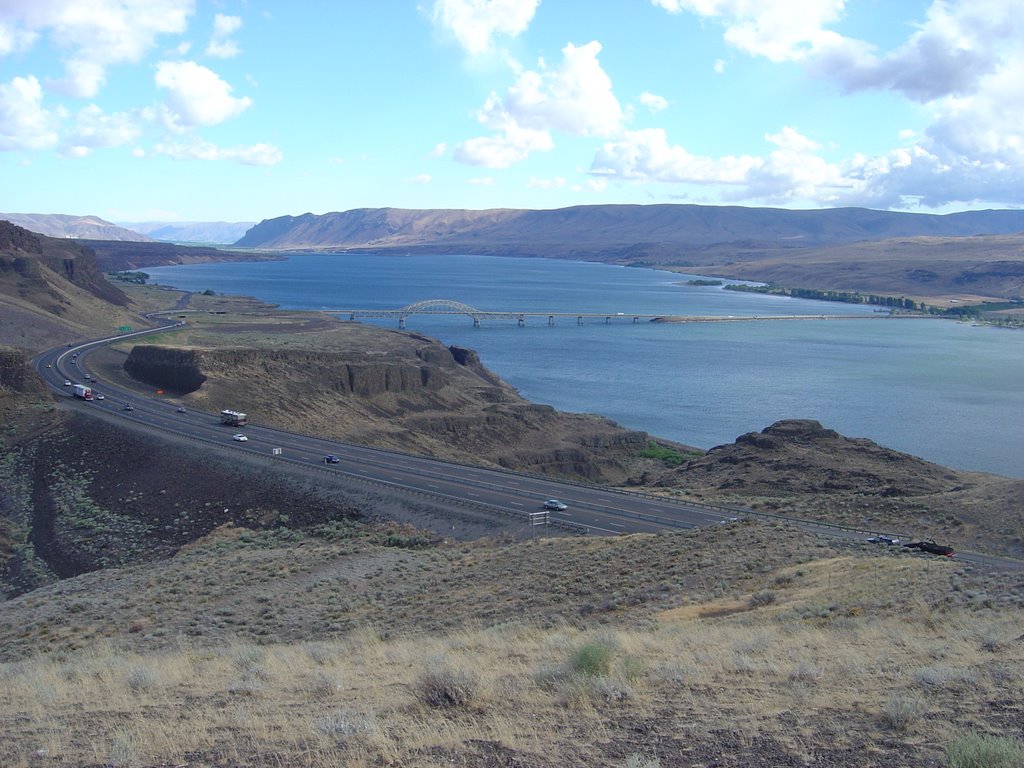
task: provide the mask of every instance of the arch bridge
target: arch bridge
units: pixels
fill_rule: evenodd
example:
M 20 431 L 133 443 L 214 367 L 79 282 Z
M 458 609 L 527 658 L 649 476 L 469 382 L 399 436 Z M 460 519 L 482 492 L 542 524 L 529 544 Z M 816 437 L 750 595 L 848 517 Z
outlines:
M 553 325 L 557 317 L 575 317 L 578 324 L 582 325 L 585 318 L 604 318 L 606 323 L 610 323 L 613 318 L 623 319 L 629 317 L 636 324 L 641 318 L 652 319 L 662 316 L 658 315 L 641 314 L 578 312 L 530 312 L 481 310 L 464 303 L 448 299 L 427 299 L 394 310 L 334 309 L 325 309 L 321 311 L 348 315 L 350 320 L 356 320 L 360 318 L 397 318 L 400 328 L 404 329 L 406 325 L 406 318 L 413 314 L 430 315 L 465 315 L 471 318 L 474 327 L 479 327 L 482 320 L 515 320 L 521 326 L 525 325 L 527 317 L 546 317 L 549 325 Z

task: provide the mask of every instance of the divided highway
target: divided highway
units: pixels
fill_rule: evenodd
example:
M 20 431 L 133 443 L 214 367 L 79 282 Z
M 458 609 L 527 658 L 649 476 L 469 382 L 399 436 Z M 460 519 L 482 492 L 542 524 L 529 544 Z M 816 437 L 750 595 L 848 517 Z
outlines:
M 756 514 L 747 510 L 686 503 L 644 494 L 618 491 L 537 476 L 458 464 L 423 457 L 350 444 L 250 424 L 242 429 L 222 424 L 217 414 L 188 410 L 179 413 L 179 405 L 156 397 L 144 397 L 106 382 L 91 383 L 94 373 L 88 366 L 88 351 L 109 343 L 155 334 L 177 326 L 177 322 L 153 319 L 159 327 L 49 350 L 33 360 L 36 370 L 51 387 L 86 412 L 91 410 L 176 435 L 199 439 L 223 450 L 270 456 L 281 462 L 283 470 L 288 464 L 309 466 L 370 482 L 430 494 L 442 500 L 468 507 L 481 507 L 527 519 L 528 513 L 541 511 L 545 499 L 557 498 L 568 506 L 564 511 L 550 511 L 550 520 L 590 533 L 606 535 L 640 532 L 659 532 L 704 526 Z M 790 520 L 818 533 L 858 540 L 871 532 Z M 104 395 L 104 400 L 76 401 L 65 382 L 90 384 Z M 1002 567 L 1023 568 L 1024 562 L 963 553 L 959 558 Z M 324 457 L 329 454 L 339 457 L 338 463 L 325 464 Z M 232 435 L 242 432 L 248 439 L 244 442 L 234 442 Z M 244 402 L 233 405 L 244 411 Z

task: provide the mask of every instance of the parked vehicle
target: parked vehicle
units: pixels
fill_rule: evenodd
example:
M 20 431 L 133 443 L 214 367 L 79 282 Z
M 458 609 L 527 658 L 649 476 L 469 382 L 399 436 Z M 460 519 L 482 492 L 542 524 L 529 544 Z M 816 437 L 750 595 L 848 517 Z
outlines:
M 221 422 L 224 424 L 234 426 L 247 426 L 247 415 L 244 413 L 226 409 L 221 411 Z
M 76 383 L 73 388 L 73 395 L 77 398 L 89 401 L 93 400 L 93 393 L 90 387 Z
M 938 544 L 931 540 L 924 540 L 926 541 L 909 542 L 902 545 L 907 548 L 913 548 L 933 554 L 949 557 L 953 557 L 955 553 L 954 549 L 950 546 Z
M 881 543 L 891 545 L 899 544 L 901 540 L 897 537 L 884 535 L 876 535 L 867 538 L 866 541 L 870 543 Z

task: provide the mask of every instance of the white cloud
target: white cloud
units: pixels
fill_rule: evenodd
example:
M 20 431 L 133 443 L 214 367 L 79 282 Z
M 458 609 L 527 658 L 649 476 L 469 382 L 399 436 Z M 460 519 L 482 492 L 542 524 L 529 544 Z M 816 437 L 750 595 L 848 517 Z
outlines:
M 477 186 L 493 186 L 495 183 L 493 177 L 486 176 L 484 177 L 477 177 L 468 179 L 466 183 Z
M 511 124 L 500 136 L 474 138 L 458 144 L 455 149 L 453 155 L 456 160 L 463 163 L 497 169 L 507 168 L 523 160 L 533 151 L 549 151 L 554 145 L 549 132 L 525 129 Z
M 531 176 L 527 183 L 527 187 L 535 189 L 559 189 L 565 187 L 567 182 L 563 177 L 555 177 L 551 179 L 542 179 Z
M 238 55 L 241 51 L 237 43 L 229 37 L 242 26 L 242 19 L 237 16 L 230 16 L 217 13 L 214 20 L 214 30 L 206 50 L 206 55 L 221 58 L 231 58 Z
M 493 92 L 477 114 L 478 122 L 498 133 L 492 136 L 470 139 L 456 146 L 454 156 L 457 161 L 495 168 L 506 168 L 524 159 L 532 152 L 550 150 L 555 145 L 551 133 L 557 131 L 579 136 L 612 136 L 620 131 L 625 116 L 613 92 L 611 81 L 596 58 L 602 47 L 595 41 L 583 46 L 567 45 L 563 50 L 563 62 L 557 69 L 549 70 L 541 60 L 537 70 L 520 70 L 516 81 L 502 98 Z
M 665 131 L 659 128 L 627 131 L 618 140 L 606 143 L 596 153 L 589 172 L 601 176 L 646 181 L 737 184 L 743 182 L 753 169 L 763 164 L 761 159 L 753 156 L 727 157 L 716 159 L 692 155 L 681 146 L 669 145 Z
M 136 63 L 154 46 L 157 36 L 165 34 L 180 34 L 185 30 L 188 17 L 194 12 L 194 0 L 109 0 L 105 2 L 82 2 L 78 0 L 8 0 L 0 4 L 0 52 L 27 48 L 45 33 L 63 53 L 66 77 L 47 83 L 54 89 L 73 97 L 94 97 L 104 82 L 107 67 L 125 62 Z
M 840 19 L 846 0 L 745 0 L 652 0 L 653 4 L 673 13 L 688 11 L 701 16 L 720 20 L 726 27 L 725 38 L 729 43 L 750 54 L 764 56 L 775 62 L 802 59 L 814 50 L 825 34 L 823 27 Z
M 717 59 L 713 65 L 713 69 L 714 73 L 720 75 L 724 73 L 725 69 L 725 61 L 722 59 Z
M 812 71 L 837 79 L 849 91 L 868 89 L 892 89 L 915 101 L 926 102 L 948 95 L 966 95 L 976 91 L 983 77 L 997 71 L 1004 56 L 1006 40 L 1020 41 L 1019 7 L 997 0 L 962 0 L 958 2 L 935 0 L 927 12 L 926 19 L 902 45 L 887 54 L 879 55 L 874 46 L 862 41 L 843 37 L 833 33 L 825 37 L 812 65 Z
M 667 108 L 668 102 L 664 97 L 647 92 L 640 93 L 639 100 L 641 104 L 649 109 L 653 113 L 659 112 Z
M 448 149 L 447 144 L 442 142 L 435 145 L 432 149 L 429 154 L 430 157 L 443 157 L 447 153 Z
M 435 0 L 431 15 L 434 25 L 451 33 L 468 54 L 478 55 L 490 52 L 494 35 L 516 36 L 527 30 L 540 0 Z
M 137 139 L 142 132 L 139 122 L 139 115 L 126 112 L 120 112 L 108 116 L 98 106 L 92 104 L 79 111 L 75 117 L 75 126 L 65 138 L 63 143 L 83 156 L 93 149 L 97 148 L 121 146 Z
M 408 183 L 419 184 L 429 184 L 432 180 L 432 175 L 423 173 L 425 174 L 420 174 L 410 177 L 406 178 L 404 181 Z
M 0 83 L 0 151 L 21 150 L 37 150 L 53 146 L 57 143 L 56 116 L 42 108 L 42 89 L 38 80 L 32 76 L 26 78 L 15 77 L 8 83 Z
M 21 29 L 7 23 L 1 8 L 0 10 L 0 56 L 5 56 L 17 51 L 24 51 L 30 49 L 37 38 L 37 34 L 33 30 Z
M 202 141 L 195 141 L 188 143 L 157 144 L 153 149 L 155 154 L 167 156 L 177 160 L 205 160 L 210 161 L 225 160 L 232 161 L 247 165 L 266 166 L 276 165 L 284 159 L 280 149 L 271 145 L 260 143 L 248 147 L 220 148 L 210 142 Z
M 251 105 L 252 101 L 249 97 L 236 98 L 231 96 L 232 87 L 210 69 L 192 62 L 173 62 L 165 61 L 158 64 L 155 79 L 156 86 L 167 90 L 165 121 L 172 129 L 181 130 L 193 127 L 219 124 L 238 115 Z

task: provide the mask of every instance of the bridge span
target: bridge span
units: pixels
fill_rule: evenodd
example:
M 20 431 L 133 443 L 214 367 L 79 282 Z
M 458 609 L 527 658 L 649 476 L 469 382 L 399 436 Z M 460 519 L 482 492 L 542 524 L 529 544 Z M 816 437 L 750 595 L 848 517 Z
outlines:
M 431 299 L 414 303 L 398 309 L 321 309 L 322 312 L 347 316 L 349 320 L 355 321 L 361 318 L 396 318 L 401 329 L 406 328 L 406 319 L 412 315 L 465 315 L 471 319 L 474 327 L 480 327 L 482 320 L 498 320 L 515 321 L 521 327 L 525 325 L 528 318 L 546 318 L 547 325 L 554 326 L 557 319 L 575 319 L 576 325 L 583 325 L 586 320 L 603 320 L 605 324 L 620 321 L 637 323 L 641 321 L 671 323 L 702 322 L 739 322 L 775 320 L 874 319 L 913 316 L 876 313 L 869 315 L 787 315 L 726 316 L 696 315 L 690 316 L 624 312 L 554 312 L 503 310 L 482 310 L 457 301 L 445 299 Z

